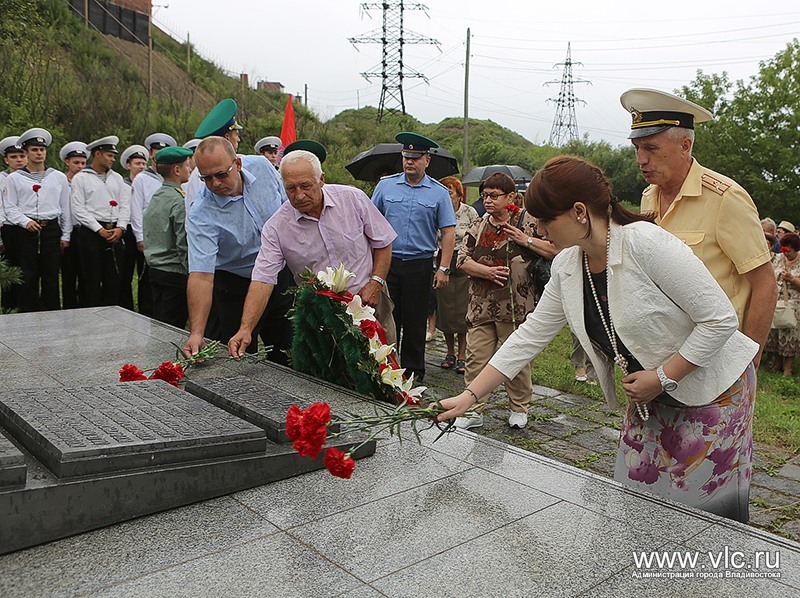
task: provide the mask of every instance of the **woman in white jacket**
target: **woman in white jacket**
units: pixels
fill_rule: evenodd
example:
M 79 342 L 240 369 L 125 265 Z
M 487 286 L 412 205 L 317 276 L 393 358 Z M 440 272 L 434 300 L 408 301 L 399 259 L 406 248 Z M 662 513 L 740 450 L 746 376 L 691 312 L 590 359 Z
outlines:
M 539 233 L 561 250 L 552 263 L 551 278 L 538 305 L 464 392 L 441 403 L 449 410 L 438 418 L 443 421 L 463 414 L 475 401 L 484 401 L 493 388 L 512 377 L 550 342 L 567 323 L 595 366 L 601 387 L 610 405 L 616 405 L 614 363 L 623 371 L 622 386 L 630 402 L 621 429 L 615 475 L 617 481 L 721 515 L 747 523 L 752 449 L 752 420 L 757 378 L 752 363 L 759 346 L 737 330 L 738 321 L 732 305 L 704 265 L 681 241 L 644 217 L 624 209 L 612 194 L 609 181 L 598 167 L 579 158 L 563 156 L 550 159 L 534 177 L 525 196 L 526 209 L 538 219 Z

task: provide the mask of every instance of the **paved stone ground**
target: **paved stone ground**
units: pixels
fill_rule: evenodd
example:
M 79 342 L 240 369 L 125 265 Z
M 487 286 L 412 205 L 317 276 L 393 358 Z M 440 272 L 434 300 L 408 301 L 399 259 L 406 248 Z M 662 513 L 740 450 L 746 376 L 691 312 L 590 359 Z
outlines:
M 502 387 L 490 395 L 489 405 L 484 413 L 484 426 L 473 431 L 568 464 L 609 477 L 613 477 L 621 415 L 595 399 L 535 385 L 529 411 L 529 423 L 526 429 L 520 430 L 507 427 L 508 399 Z M 754 468 L 750 499 L 750 524 L 781 536 L 800 541 L 800 455 L 792 455 L 782 448 L 756 443 L 754 447 Z M 442 399 L 464 389 L 463 377 L 450 370 L 442 370 L 439 366 L 445 354 L 444 341 L 440 332 L 436 339 L 427 345 L 425 384 Z

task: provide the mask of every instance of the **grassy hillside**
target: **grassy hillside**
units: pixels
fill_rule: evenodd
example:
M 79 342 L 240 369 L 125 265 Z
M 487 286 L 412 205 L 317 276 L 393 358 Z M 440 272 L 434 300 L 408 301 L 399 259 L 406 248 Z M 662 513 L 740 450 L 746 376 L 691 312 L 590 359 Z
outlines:
M 54 136 L 54 149 L 73 139 L 88 141 L 109 134 L 119 135 L 121 147 L 140 142 L 150 133 L 163 130 L 182 142 L 194 136 L 194 131 L 212 105 L 226 97 L 234 97 L 240 106 L 240 120 L 244 125 L 240 152 L 249 153 L 259 138 L 280 133 L 287 96 L 276 92 L 257 91 L 243 86 L 238 79 L 231 78 L 213 64 L 193 54 L 187 74 L 186 46 L 158 30 L 154 31 L 153 97 L 147 95 L 147 48 L 88 30 L 63 0 L 0 0 L 0 14 L 16 16 L 0 20 L 0 81 L 0 137 L 16 134 L 36 125 L 49 129 Z M 398 131 L 411 130 L 430 136 L 461 160 L 462 150 L 462 120 L 456 117 L 430 124 L 421 122 L 409 115 L 388 115 L 378 124 L 376 107 L 344 111 L 324 123 L 302 105 L 295 105 L 298 138 L 315 138 L 324 144 L 330 154 L 325 166 L 327 181 L 358 185 L 370 192 L 371 184 L 355 182 L 343 166 L 356 154 L 381 142 L 391 142 Z M 498 163 L 518 164 L 533 172 L 560 149 L 534 145 L 520 135 L 489 120 L 470 119 L 470 164 L 474 166 Z M 592 157 L 612 174 L 621 197 L 636 198 L 642 187 L 632 158 L 605 144 L 580 144 L 570 148 L 570 152 Z M 51 151 L 47 162 L 59 168 L 57 151 Z

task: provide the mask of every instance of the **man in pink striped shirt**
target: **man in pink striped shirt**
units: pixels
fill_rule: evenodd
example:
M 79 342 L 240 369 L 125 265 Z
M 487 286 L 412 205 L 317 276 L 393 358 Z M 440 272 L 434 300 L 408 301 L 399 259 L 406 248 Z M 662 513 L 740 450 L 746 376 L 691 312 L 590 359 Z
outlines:
M 285 261 L 296 277 L 308 268 L 315 272 L 342 264 L 356 276 L 348 282 L 348 291 L 361 296 L 363 303 L 376 308 L 376 316 L 386 330 L 389 343 L 394 342 L 396 336 L 390 300 L 384 283 L 391 263 L 391 244 L 397 235 L 391 226 L 366 195 L 357 188 L 341 185 L 326 185 L 319 159 L 312 152 L 297 150 L 284 156 L 280 166 L 280 172 L 289 201 L 283 204 L 262 228 L 260 251 L 256 261 L 244 307 L 240 329 L 228 342 L 230 355 L 240 356 L 251 341 L 251 332 L 266 307 Z

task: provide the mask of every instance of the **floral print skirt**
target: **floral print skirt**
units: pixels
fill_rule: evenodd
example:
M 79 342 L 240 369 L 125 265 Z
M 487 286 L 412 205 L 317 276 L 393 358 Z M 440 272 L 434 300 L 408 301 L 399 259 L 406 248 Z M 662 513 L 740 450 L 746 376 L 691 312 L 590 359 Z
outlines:
M 756 389 L 756 374 L 752 363 L 734 384 L 713 402 L 707 405 L 692 407 L 673 401 L 653 401 L 649 404 L 650 414 L 648 421 L 643 422 L 629 406 L 622 425 L 614 477 L 620 482 L 715 514 L 746 523 L 749 517 L 749 490 L 752 472 L 752 426 Z

